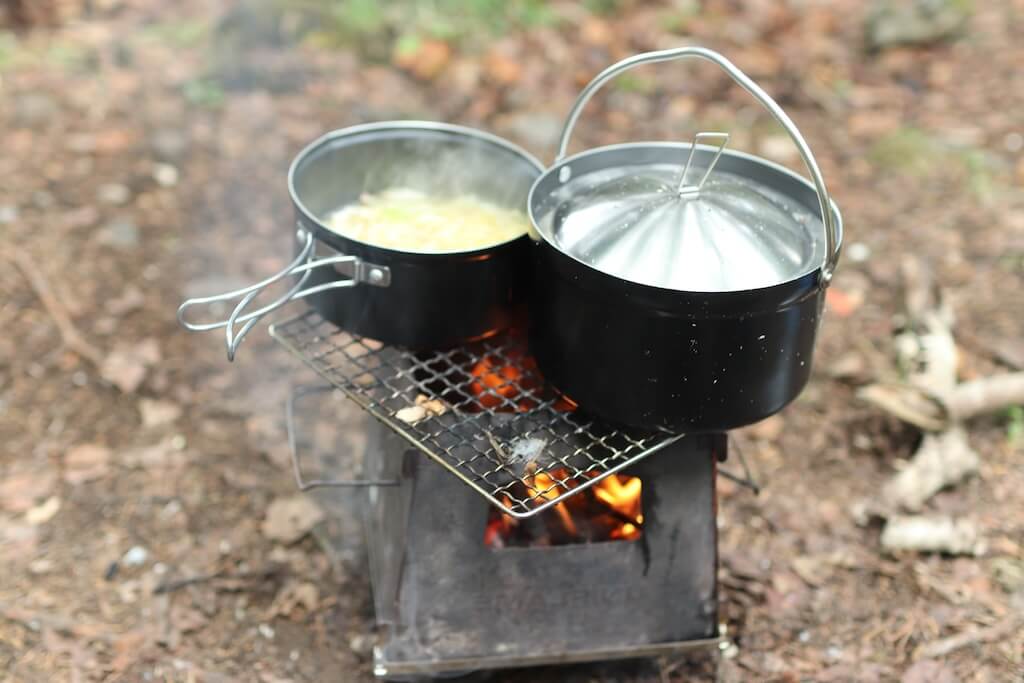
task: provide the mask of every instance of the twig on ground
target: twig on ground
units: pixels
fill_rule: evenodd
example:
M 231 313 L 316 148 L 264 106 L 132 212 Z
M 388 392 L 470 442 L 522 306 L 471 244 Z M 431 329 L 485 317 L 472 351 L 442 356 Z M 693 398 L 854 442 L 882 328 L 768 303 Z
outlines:
M 262 569 L 250 572 L 231 573 L 223 571 L 164 581 L 154 588 L 153 593 L 157 595 L 173 592 L 192 585 L 214 581 L 224 580 L 233 581 L 261 581 L 276 577 L 283 571 L 279 565 L 272 565 Z
M 66 635 L 91 640 L 101 640 L 108 643 L 114 639 L 113 627 L 101 624 L 80 621 L 57 614 L 50 614 L 39 612 L 34 612 L 17 606 L 0 603 L 0 618 L 19 624 L 32 631 L 47 629 Z
M 952 390 L 936 394 L 919 387 L 904 384 L 878 383 L 867 386 L 857 393 L 860 398 L 892 414 L 902 420 L 928 431 L 942 431 L 954 423 L 964 421 L 977 416 L 998 411 L 1016 405 L 1024 405 L 1024 371 L 999 375 L 974 380 L 957 385 Z
M 990 627 L 969 630 L 959 634 L 925 644 L 918 648 L 914 655 L 916 659 L 942 658 L 955 651 L 974 644 L 994 642 L 1002 639 L 1013 632 L 1018 626 L 1020 619 L 1019 615 L 1014 614 Z
M 979 415 L 1004 409 L 1014 405 L 1024 405 L 1024 372 L 1016 372 L 984 378 L 959 384 L 956 389 L 943 399 L 952 419 L 960 421 Z
M 87 341 L 74 325 L 69 314 L 53 292 L 52 288 L 29 253 L 17 246 L 7 245 L 4 252 L 0 252 L 14 267 L 22 273 L 56 325 L 65 346 L 98 367 L 103 363 L 103 355 L 97 348 Z

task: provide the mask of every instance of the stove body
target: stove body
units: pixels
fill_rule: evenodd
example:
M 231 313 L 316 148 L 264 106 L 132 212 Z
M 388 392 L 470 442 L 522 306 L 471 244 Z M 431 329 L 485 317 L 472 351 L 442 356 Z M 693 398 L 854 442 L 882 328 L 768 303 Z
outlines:
M 270 329 L 274 337 L 331 385 L 295 394 L 322 399 L 311 403 L 325 411 L 326 421 L 338 424 L 337 408 L 324 405 L 334 386 L 365 411 L 363 420 L 348 426 L 366 435 L 361 467 L 356 468 L 358 449 L 340 452 L 336 443 L 316 470 L 324 480 L 305 480 L 296 448 L 294 399 L 287 414 L 297 481 L 301 489 L 340 484 L 360 514 L 338 514 L 335 522 L 363 519 L 376 618 L 383 632 L 375 654 L 375 672 L 380 677 L 400 680 L 487 669 L 652 656 L 718 643 L 715 477 L 726 454 L 726 435 L 676 435 L 657 430 L 624 430 L 578 413 L 546 385 L 529 362 L 523 339 L 513 336 L 485 340 L 474 346 L 420 354 L 349 335 L 311 312 Z M 546 546 L 557 538 L 551 531 L 576 496 L 598 500 L 598 483 L 614 475 L 640 478 L 640 511 L 623 514 L 631 529 L 628 539 Z M 492 517 L 528 534 L 500 547 L 486 541 Z M 434 399 L 441 405 L 433 413 L 422 407 Z M 558 541 L 592 537 L 564 533 Z M 325 481 L 342 475 L 347 481 Z
M 377 622 L 384 628 L 383 642 L 375 651 L 375 672 L 386 679 L 474 670 L 657 655 L 712 643 L 718 633 L 716 568 L 715 465 L 726 449 L 725 435 L 688 436 L 622 472 L 642 479 L 643 533 L 639 539 L 543 547 L 488 547 L 483 538 L 491 505 L 378 421 L 370 419 L 364 467 L 366 479 L 398 479 L 399 486 L 367 488 L 364 520 Z

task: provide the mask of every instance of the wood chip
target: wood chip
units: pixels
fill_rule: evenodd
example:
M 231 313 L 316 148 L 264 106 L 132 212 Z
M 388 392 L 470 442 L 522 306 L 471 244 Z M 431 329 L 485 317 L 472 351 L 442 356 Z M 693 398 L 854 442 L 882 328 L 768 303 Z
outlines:
M 156 427 L 172 423 L 181 416 L 182 410 L 178 404 L 168 401 L 148 399 L 143 398 L 139 402 L 139 410 L 141 415 L 143 427 L 149 428 Z
M 410 425 L 414 424 L 426 418 L 428 414 L 427 409 L 422 406 L 409 406 L 396 412 L 396 418 Z
M 927 434 L 909 464 L 884 485 L 882 492 L 884 501 L 892 507 L 915 511 L 922 509 L 925 503 L 937 492 L 960 481 L 977 472 L 980 462 L 979 456 L 969 445 L 965 431 L 960 426 L 939 434 Z
M 51 520 L 61 508 L 61 500 L 56 496 L 52 496 L 40 505 L 30 508 L 25 515 L 25 520 L 29 525 L 37 526 L 45 523 Z
M 66 482 L 72 485 L 76 485 L 103 477 L 108 473 L 111 451 L 106 447 L 94 444 L 84 444 L 71 448 L 64 457 L 64 468 L 63 477 Z
M 946 516 L 893 516 L 887 522 L 881 537 L 881 544 L 886 550 L 893 551 L 935 552 L 957 555 L 981 555 L 984 551 L 984 545 L 979 536 L 979 531 L 974 523 L 965 519 L 956 519 Z

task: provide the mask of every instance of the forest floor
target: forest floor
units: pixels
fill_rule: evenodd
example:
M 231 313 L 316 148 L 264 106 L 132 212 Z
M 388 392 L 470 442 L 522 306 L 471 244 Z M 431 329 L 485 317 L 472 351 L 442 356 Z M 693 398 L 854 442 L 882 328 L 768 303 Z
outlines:
M 922 434 L 857 399 L 858 384 L 898 375 L 892 341 L 903 314 L 902 266 L 910 255 L 932 272 L 953 306 L 961 380 L 999 373 L 1024 363 L 1024 8 L 1020 0 L 979 3 L 962 36 L 930 45 L 864 50 L 864 2 L 674 2 L 508 3 L 524 12 L 501 23 L 486 14 L 422 18 L 423 35 L 401 33 L 406 19 L 357 12 L 328 22 L 244 2 L 213 15 L 209 3 L 105 0 L 86 18 L 28 32 L 0 32 L 0 474 L 0 675 L 6 681 L 370 681 L 374 614 L 357 538 L 340 557 L 311 533 L 287 544 L 264 523 L 273 502 L 294 497 L 281 408 L 297 365 L 261 328 L 252 333 L 233 364 L 225 362 L 221 335 L 183 332 L 173 313 L 183 298 L 234 288 L 267 276 L 289 260 L 291 211 L 284 174 L 295 152 L 325 131 L 361 122 L 422 117 L 479 127 L 509 138 L 550 162 L 562 121 L 579 90 L 601 68 L 634 52 L 698 43 L 723 51 L 777 99 L 804 131 L 845 218 L 845 250 L 819 339 L 812 381 L 798 400 L 779 415 L 738 435 L 765 488 L 759 496 L 720 481 L 721 618 L 736 646 L 726 656 L 499 672 L 492 681 L 798 681 L 1020 681 L 1024 669 L 1024 418 L 1018 409 L 969 422 L 969 443 L 982 457 L 978 474 L 930 499 L 925 510 L 969 519 L 981 530 L 985 551 L 966 556 L 882 552 L 879 524 L 855 514 L 911 456 Z M 733 146 L 800 168 L 795 151 L 767 115 L 711 66 L 660 65 L 635 72 L 595 99 L 578 126 L 578 148 L 614 141 L 691 138 L 698 130 L 729 130 Z M 339 404 L 338 451 L 356 453 L 363 442 L 354 411 Z

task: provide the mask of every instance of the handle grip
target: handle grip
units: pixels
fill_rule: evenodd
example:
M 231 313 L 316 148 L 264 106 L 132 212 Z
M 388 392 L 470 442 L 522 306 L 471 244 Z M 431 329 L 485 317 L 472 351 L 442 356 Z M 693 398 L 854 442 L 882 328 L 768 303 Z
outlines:
M 204 331 L 225 328 L 225 340 L 228 360 L 233 361 L 238 348 L 246 335 L 266 316 L 290 302 L 327 290 L 352 287 L 362 283 L 385 287 L 390 284 L 390 270 L 386 267 L 366 263 L 359 257 L 341 254 L 311 261 L 316 243 L 313 234 L 299 227 L 296 234 L 302 245 L 297 257 L 279 272 L 255 284 L 225 293 L 211 296 L 191 298 L 183 302 L 177 310 L 177 318 L 180 324 L 190 331 Z M 194 307 L 233 300 L 241 298 L 226 320 L 211 322 L 190 322 L 187 318 L 187 312 Z M 351 278 L 333 281 L 302 289 L 315 268 L 351 264 L 353 273 Z M 268 287 L 287 277 L 300 275 L 297 282 L 284 294 L 270 303 L 254 311 L 244 313 L 245 309 Z

